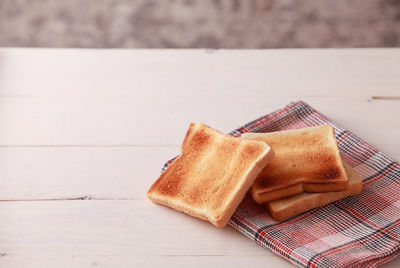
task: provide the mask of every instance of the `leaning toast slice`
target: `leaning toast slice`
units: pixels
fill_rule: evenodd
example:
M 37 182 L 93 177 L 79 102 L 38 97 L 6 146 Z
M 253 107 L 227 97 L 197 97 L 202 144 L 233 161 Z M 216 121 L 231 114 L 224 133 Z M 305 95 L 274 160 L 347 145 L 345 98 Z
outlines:
M 264 142 L 240 139 L 223 134 L 201 123 L 190 124 L 181 148 L 181 153 L 160 176 L 149 189 L 147 195 L 149 199 L 155 203 L 167 206 L 186 213 L 198 218 L 209 221 L 218 227 L 225 227 L 233 213 L 260 172 L 274 156 L 273 150 Z
M 339 152 L 333 128 L 328 125 L 315 127 L 268 133 L 246 133 L 242 134 L 242 138 L 263 141 L 270 145 L 275 152 L 275 158 L 265 167 L 256 180 L 252 188 L 252 195 L 254 200 L 260 204 L 305 192 L 321 192 L 342 191 L 347 189 L 348 181 Z
M 323 206 L 330 203 L 344 198 L 350 196 L 358 194 L 362 192 L 363 188 L 362 180 L 359 174 L 352 168 L 348 164 L 344 163 L 344 166 L 349 179 L 349 185 L 347 190 L 343 191 L 336 192 L 316 193 L 304 193 L 286 198 L 272 201 L 266 204 L 272 218 L 277 221 L 281 221 L 289 218 L 293 216 L 312 209 L 318 207 Z

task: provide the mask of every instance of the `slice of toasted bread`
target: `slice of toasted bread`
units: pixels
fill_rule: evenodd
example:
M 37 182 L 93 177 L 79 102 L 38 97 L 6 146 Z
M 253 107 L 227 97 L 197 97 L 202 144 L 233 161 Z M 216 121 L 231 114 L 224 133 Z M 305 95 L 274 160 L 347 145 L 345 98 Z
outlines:
M 218 227 L 225 226 L 257 176 L 274 155 L 273 151 L 265 142 L 246 140 L 229 136 L 212 129 L 203 123 L 191 124 L 181 147 L 181 155 L 177 157 L 149 189 L 147 195 L 149 199 L 155 203 L 167 206 L 186 213 L 198 218 L 209 221 Z
M 304 192 L 325 192 L 346 190 L 348 185 L 348 181 L 339 152 L 333 128 L 328 125 L 323 126 L 269 133 L 243 133 L 242 138 L 264 141 L 271 146 L 275 153 L 275 157 L 264 169 L 260 174 L 252 187 L 252 196 L 256 202 L 262 204 L 274 200 L 298 194 Z
M 300 213 L 310 210 L 317 207 L 323 206 L 330 203 L 344 198 L 350 196 L 362 193 L 363 187 L 362 180 L 359 174 L 352 168 L 348 164 L 344 163 L 345 170 L 349 179 L 349 185 L 347 190 L 338 192 L 314 193 L 304 193 L 286 198 L 272 201 L 266 205 L 272 218 L 277 221 L 281 221 L 289 218 Z

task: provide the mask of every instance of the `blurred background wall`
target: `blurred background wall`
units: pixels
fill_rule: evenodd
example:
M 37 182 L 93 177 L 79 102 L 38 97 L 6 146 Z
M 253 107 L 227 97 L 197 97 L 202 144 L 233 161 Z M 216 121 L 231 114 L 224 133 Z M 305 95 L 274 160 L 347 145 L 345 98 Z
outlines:
M 115 48 L 277 48 L 300 47 L 400 47 L 400 0 L 63 0 L 0 0 L 0 46 L 64 47 Z

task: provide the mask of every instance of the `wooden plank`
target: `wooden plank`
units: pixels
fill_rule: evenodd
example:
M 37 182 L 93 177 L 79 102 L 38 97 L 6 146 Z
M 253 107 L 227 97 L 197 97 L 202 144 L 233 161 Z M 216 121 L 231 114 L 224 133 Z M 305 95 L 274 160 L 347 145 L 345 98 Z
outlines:
M 400 161 L 400 144 L 378 144 L 374 146 L 380 151 L 395 161 Z
M 220 267 L 224 266 L 229 267 L 274 267 L 296 267 L 281 257 L 269 255 L 267 256 L 153 256 L 150 258 L 146 256 L 90 256 L 86 257 L 78 256 L 59 256 L 55 257 L 41 256 L 3 256 L 0 260 L 1 267 L 36 267 L 40 268 L 45 267 L 109 267 L 125 267 L 129 268 L 134 267 L 197 267 L 201 268 L 206 267 Z M 395 260 L 379 267 L 386 268 L 395 268 L 400 266 L 400 258 L 396 258 Z
M 146 199 L 145 194 L 150 186 L 159 175 L 162 165 L 169 159 L 179 153 L 179 147 L 172 147 L 0 147 L 0 172 L 2 179 L 0 190 L 0 200 L 24 200 L 88 198 L 95 199 Z M 395 160 L 400 160 L 400 145 L 377 145 L 377 147 Z
M 6 48 L 0 50 L 1 67 L 0 72 L 0 123 L 2 130 L 0 137 L 0 145 L 108 145 L 112 144 L 151 145 L 178 145 L 189 122 L 201 121 L 226 132 L 248 121 L 277 109 L 294 100 L 303 99 L 346 127 L 365 137 L 369 142 L 377 143 L 377 139 L 389 142 L 400 135 L 397 117 L 400 107 L 397 99 L 387 100 L 371 99 L 372 96 L 400 96 L 400 49 L 267 50 L 219 50 L 211 53 L 207 50 L 123 50 L 21 49 Z M 378 135 L 369 133 L 375 126 L 385 130 Z
M 245 123 L 282 107 L 297 98 L 273 97 L 274 93 L 266 91 L 263 98 L 257 96 L 246 98 L 233 98 L 215 99 L 212 95 L 204 96 L 195 95 L 191 97 L 176 99 L 151 98 L 146 100 L 142 95 L 136 98 L 100 98 L 96 99 L 86 98 L 0 98 L 0 124 L 2 128 L 0 135 L 0 145 L 179 145 L 190 122 L 203 122 L 224 132 L 228 132 Z M 400 134 L 400 122 L 397 117 L 400 113 L 400 101 L 369 101 L 351 97 L 336 98 L 306 97 L 307 102 L 325 114 L 333 120 L 357 134 L 368 142 L 390 144 L 397 141 Z
M 267 256 L 272 254 L 230 227 L 219 229 L 209 223 L 165 207 L 155 205 L 147 200 L 121 200 L 115 201 L 86 200 L 82 201 L 72 201 L 0 202 L 0 248 L 3 255 L 15 256 L 77 256 L 140 256 L 144 257 L 159 256 L 224 256 L 228 255 L 239 256 Z
M 229 96 L 263 96 L 266 90 L 272 95 L 291 97 L 300 91 L 303 96 L 345 96 L 351 93 L 364 98 L 373 95 L 399 95 L 400 73 L 400 49 L 318 49 L 230 50 L 112 50 L 46 49 L 16 48 L 1 48 L 0 53 L 0 80 L 2 85 L 0 96 L 53 96 L 57 97 L 68 96 L 107 96 L 163 98 L 168 96 L 177 97 L 188 97 L 195 93 L 202 96 L 211 95 L 217 98 L 225 98 Z
M 24 200 L 47 199 L 64 199 L 85 198 L 100 199 L 104 198 L 113 199 L 129 198 L 134 199 L 146 199 L 145 194 L 150 186 L 160 174 L 162 166 L 166 161 L 179 153 L 179 147 L 173 147 L 16 147 L 0 147 L 0 174 L 2 174 L 2 185 L 0 189 L 0 200 Z
M 0 266 L 5 267 L 26 267 L 27 263 L 31 267 L 62 267 L 67 266 L 120 267 L 142 265 L 153 267 L 165 263 L 166 267 L 182 267 L 189 264 L 196 265 L 212 265 L 221 264 L 239 266 L 243 265 L 247 267 L 250 262 L 255 267 L 262 265 L 274 265 L 285 267 L 291 267 L 287 261 L 274 255 L 269 251 L 262 248 L 230 227 L 219 229 L 206 222 L 191 217 L 164 207 L 154 205 L 144 200 L 126 201 L 96 201 L 0 202 L 0 249 Z M 395 267 L 400 263 L 398 259 L 385 267 Z
M 149 257 L 145 256 L 93 256 L 89 257 L 65 256 L 50 257 L 46 256 L 7 256 L 0 258 L 0 266 L 5 267 L 36 267 L 40 268 L 45 267 L 107 267 L 117 267 L 121 268 L 125 267 L 129 268 L 134 267 L 180 267 L 184 268 L 191 267 L 197 267 L 201 268 L 208 267 L 220 267 L 224 266 L 231 267 L 249 267 L 249 265 L 256 268 L 260 267 L 295 267 L 284 259 L 277 256 L 267 255 L 269 256 L 153 256 Z

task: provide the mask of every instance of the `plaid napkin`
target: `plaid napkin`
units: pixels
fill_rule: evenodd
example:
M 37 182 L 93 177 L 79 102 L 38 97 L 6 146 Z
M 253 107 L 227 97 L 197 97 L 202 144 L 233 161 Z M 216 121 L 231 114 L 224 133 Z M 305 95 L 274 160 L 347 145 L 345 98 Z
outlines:
M 353 167 L 363 178 L 364 189 L 362 194 L 346 198 L 325 206 L 311 210 L 281 222 L 274 221 L 269 215 L 264 207 L 255 203 L 249 195 L 246 196 L 230 220 L 229 225 L 236 229 L 262 246 L 285 258 L 297 266 L 306 267 L 375 267 L 390 261 L 400 253 L 400 163 L 392 160 L 350 132 L 330 121 L 323 115 L 304 102 L 300 101 L 291 103 L 285 107 L 249 123 L 231 132 L 230 135 L 237 136 L 244 132 L 269 132 L 327 124 L 334 126 L 339 147 L 343 160 Z M 164 169 L 170 164 L 171 160 L 165 164 Z

